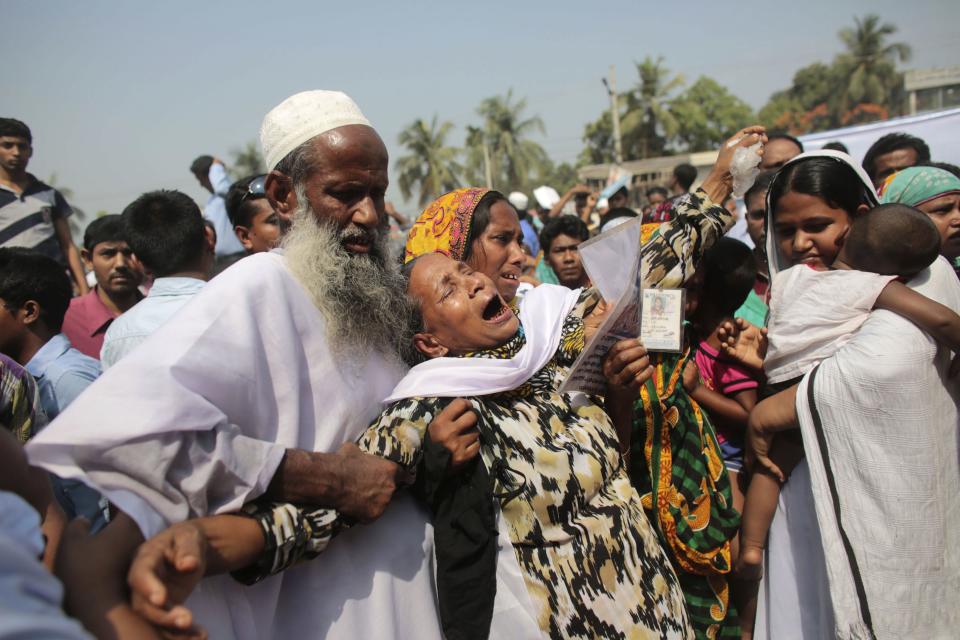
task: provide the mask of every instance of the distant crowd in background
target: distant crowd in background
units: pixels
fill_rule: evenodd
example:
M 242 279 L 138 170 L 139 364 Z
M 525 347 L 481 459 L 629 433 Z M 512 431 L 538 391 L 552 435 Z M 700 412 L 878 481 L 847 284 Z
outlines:
M 70 203 L 27 170 L 35 148 L 27 123 L 0 117 L 0 481 L 1 637 L 17 629 L 25 637 L 380 637 L 787 638 L 952 637 L 960 625 L 960 502 L 956 359 L 960 339 L 960 168 L 933 159 L 926 142 L 904 132 L 884 135 L 857 164 L 839 142 L 808 153 L 794 136 L 751 126 L 731 138 L 702 182 L 692 164 L 677 164 L 668 183 L 636 192 L 625 177 L 598 191 L 580 183 L 561 194 L 549 185 L 510 194 L 464 184 L 408 218 L 386 200 L 386 148 L 354 102 L 341 93 L 318 91 L 293 95 L 267 114 L 260 134 L 268 172 L 232 181 L 222 160 L 202 154 L 188 168 L 210 196 L 202 207 L 180 191 L 154 190 L 89 223 L 78 248 L 69 234 Z M 581 244 L 626 225 L 636 225 L 644 288 L 685 288 L 685 345 L 680 353 L 653 353 L 636 339 L 617 341 L 603 360 L 604 394 L 560 393 L 560 386 L 616 301 L 603 301 L 580 257 Z M 732 196 L 732 149 L 763 142 L 759 174 L 741 199 Z

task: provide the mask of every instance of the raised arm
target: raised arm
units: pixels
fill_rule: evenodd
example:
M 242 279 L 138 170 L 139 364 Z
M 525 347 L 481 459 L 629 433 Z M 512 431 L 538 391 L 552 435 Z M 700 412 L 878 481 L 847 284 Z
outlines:
M 908 319 L 955 352 L 960 352 L 960 317 L 949 308 L 911 289 L 895 279 L 886 285 L 876 300 L 874 308 L 891 311 Z
M 730 167 L 736 147 L 749 147 L 765 139 L 764 128 L 759 125 L 741 130 L 721 146 L 717 160 L 711 172 L 697 191 L 675 201 L 672 219 L 660 226 L 650 240 L 641 246 L 641 271 L 647 274 L 645 286 L 653 288 L 680 288 L 693 274 L 703 255 L 734 223 L 734 217 L 721 205 L 732 191 L 732 177 Z M 739 138 L 739 142 L 731 146 L 732 142 Z
M 547 216 L 551 218 L 559 216 L 569 200 L 578 194 L 591 194 L 592 190 L 586 185 L 579 184 L 570 188 L 551 209 Z

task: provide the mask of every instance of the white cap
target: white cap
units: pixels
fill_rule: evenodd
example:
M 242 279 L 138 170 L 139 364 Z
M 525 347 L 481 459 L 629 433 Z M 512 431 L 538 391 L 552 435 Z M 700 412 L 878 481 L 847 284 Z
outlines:
M 523 193 L 518 191 L 514 191 L 509 194 L 508 201 L 517 209 L 521 211 L 525 211 L 529 203 L 529 197 Z
M 560 196 L 556 190 L 549 186 L 543 185 L 533 190 L 534 197 L 542 208 L 546 209 L 550 209 L 559 202 Z
M 339 127 L 357 124 L 371 126 L 369 122 L 352 99 L 340 91 L 314 90 L 294 94 L 286 99 L 266 114 L 260 129 L 260 141 L 268 171 L 275 169 L 276 165 L 301 144 L 318 135 Z

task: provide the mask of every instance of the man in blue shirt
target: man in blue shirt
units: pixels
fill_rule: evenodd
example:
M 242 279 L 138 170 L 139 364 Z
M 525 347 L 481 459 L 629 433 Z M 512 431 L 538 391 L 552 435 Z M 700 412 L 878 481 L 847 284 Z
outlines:
M 0 248 L 0 351 L 22 365 L 36 379 L 42 408 L 51 421 L 100 375 L 100 366 L 98 362 L 74 349 L 69 340 L 61 331 L 64 316 L 69 305 L 72 293 L 70 282 L 62 268 L 56 261 L 35 251 L 11 248 Z M 109 518 L 106 501 L 97 493 L 79 481 L 53 478 L 54 492 L 68 517 L 83 516 L 90 520 L 92 531 L 101 529 Z
M 204 155 L 195 159 L 191 165 L 190 169 L 199 182 L 211 195 L 206 204 L 203 211 L 203 216 L 213 224 L 216 235 L 216 254 L 218 261 L 222 262 L 245 255 L 245 249 L 237 238 L 227 212 L 224 198 L 227 194 L 232 183 L 222 162 L 208 155 Z
M 127 242 L 143 265 L 154 274 L 155 280 L 147 297 L 114 321 L 107 330 L 101 354 L 101 362 L 104 369 L 109 368 L 144 341 L 202 289 L 208 278 L 214 262 L 214 245 L 212 235 L 202 221 L 198 207 L 193 200 L 181 192 L 160 190 L 144 194 L 127 206 L 122 215 Z

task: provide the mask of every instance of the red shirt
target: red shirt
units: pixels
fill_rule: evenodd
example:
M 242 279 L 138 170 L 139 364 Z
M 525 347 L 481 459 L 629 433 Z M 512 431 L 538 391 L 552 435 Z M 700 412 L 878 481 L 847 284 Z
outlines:
M 110 324 L 119 314 L 115 314 L 103 303 L 98 294 L 98 287 L 94 286 L 86 295 L 73 298 L 64 318 L 62 330 L 76 349 L 86 355 L 99 360 L 105 333 Z

